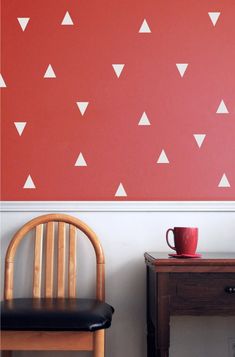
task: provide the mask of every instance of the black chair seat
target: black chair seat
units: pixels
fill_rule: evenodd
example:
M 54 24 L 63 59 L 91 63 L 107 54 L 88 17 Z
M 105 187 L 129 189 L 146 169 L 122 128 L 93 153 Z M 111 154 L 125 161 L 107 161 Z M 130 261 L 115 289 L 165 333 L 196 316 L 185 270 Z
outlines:
M 1 330 L 18 330 L 25 331 L 29 330 L 40 331 L 93 331 L 110 327 L 113 313 L 114 311 L 113 307 L 106 303 L 93 299 L 70 299 L 56 298 L 52 299 L 42 298 L 38 299 L 28 298 L 22 298 L 18 299 L 6 300 L 1 302 Z

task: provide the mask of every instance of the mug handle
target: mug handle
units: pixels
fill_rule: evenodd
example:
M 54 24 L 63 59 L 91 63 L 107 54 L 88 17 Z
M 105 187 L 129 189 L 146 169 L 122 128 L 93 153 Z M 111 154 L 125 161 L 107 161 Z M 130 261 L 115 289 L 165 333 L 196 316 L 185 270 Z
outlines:
M 174 235 L 174 229 L 171 229 L 171 228 L 167 230 L 166 235 L 166 240 L 168 245 L 171 249 L 176 250 L 176 248 L 169 243 L 169 240 L 168 235 L 170 231 L 172 231 Z

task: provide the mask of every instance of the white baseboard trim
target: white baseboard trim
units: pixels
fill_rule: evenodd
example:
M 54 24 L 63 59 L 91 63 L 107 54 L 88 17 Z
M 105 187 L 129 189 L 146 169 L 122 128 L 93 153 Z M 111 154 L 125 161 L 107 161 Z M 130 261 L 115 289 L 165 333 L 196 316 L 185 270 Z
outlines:
M 168 212 L 209 212 L 213 211 L 218 212 L 230 212 L 235 211 L 235 201 L 1 201 L 0 208 L 0 212 L 75 212 L 79 211 L 84 212 Z

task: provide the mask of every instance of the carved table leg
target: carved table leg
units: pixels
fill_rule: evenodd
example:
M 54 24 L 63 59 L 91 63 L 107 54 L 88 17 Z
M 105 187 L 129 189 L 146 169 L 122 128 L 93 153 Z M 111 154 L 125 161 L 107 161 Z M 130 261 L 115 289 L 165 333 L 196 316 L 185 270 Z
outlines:
M 1 356 L 4 357 L 11 357 L 12 356 L 12 352 L 7 350 L 3 350 L 5 351 L 1 351 Z
M 156 308 L 157 306 L 156 317 L 156 339 L 157 353 L 157 357 L 169 357 L 170 337 L 170 317 L 169 304 L 170 300 L 169 291 L 169 273 L 158 273 L 157 276 L 156 287 L 157 301 Z
M 155 329 L 153 324 L 150 320 L 147 324 L 147 357 L 156 357 L 155 337 Z
M 155 302 L 155 276 L 156 276 L 155 272 L 151 271 L 149 267 L 147 265 L 147 271 L 146 269 L 147 275 L 146 279 L 147 283 L 147 357 L 156 357 L 155 333 L 155 327 L 152 321 L 155 320 L 154 308 Z
M 161 349 L 157 349 L 157 357 L 169 357 L 169 349 L 165 350 Z

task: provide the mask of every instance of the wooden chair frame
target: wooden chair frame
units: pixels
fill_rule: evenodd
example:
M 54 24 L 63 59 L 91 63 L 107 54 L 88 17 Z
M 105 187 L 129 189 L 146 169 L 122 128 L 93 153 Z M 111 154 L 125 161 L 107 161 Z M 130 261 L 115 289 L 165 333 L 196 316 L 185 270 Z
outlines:
M 48 214 L 33 219 L 27 223 L 15 234 L 10 243 L 6 254 L 5 265 L 5 275 L 4 298 L 8 300 L 13 299 L 14 265 L 15 255 L 19 244 L 28 232 L 35 228 L 36 230 L 35 238 L 34 259 L 33 292 L 33 298 L 41 298 L 42 252 L 43 230 L 43 224 L 47 223 L 46 236 L 45 279 L 45 297 L 49 298 L 53 298 L 53 280 L 54 274 L 53 270 L 54 244 L 54 223 L 58 221 L 58 260 L 57 275 L 58 279 L 57 296 L 63 298 L 65 295 L 65 239 L 66 235 L 65 226 L 69 223 L 69 240 L 68 297 L 72 298 L 76 298 L 76 228 L 84 232 L 92 244 L 96 255 L 96 298 L 103 302 L 105 298 L 105 261 L 103 251 L 100 243 L 95 233 L 82 221 L 74 217 L 63 214 Z M 59 331 L 47 332 L 49 331 L 1 331 L 1 345 L 2 355 L 6 357 L 11 356 L 11 351 L 18 350 L 74 350 L 93 351 L 93 357 L 104 357 L 104 351 L 105 329 L 93 332 Z

